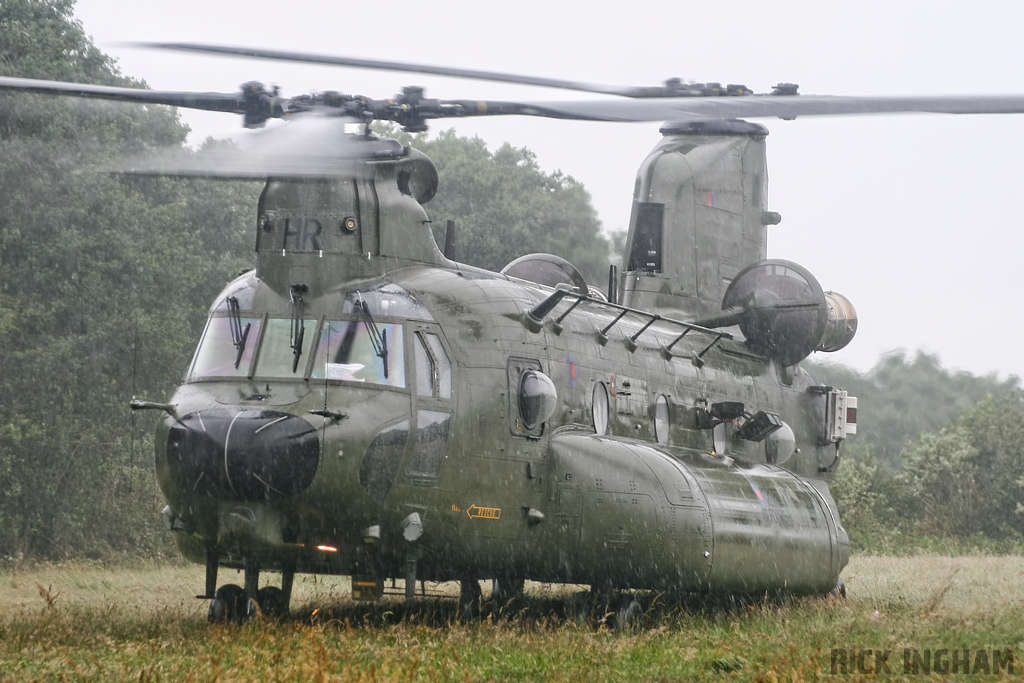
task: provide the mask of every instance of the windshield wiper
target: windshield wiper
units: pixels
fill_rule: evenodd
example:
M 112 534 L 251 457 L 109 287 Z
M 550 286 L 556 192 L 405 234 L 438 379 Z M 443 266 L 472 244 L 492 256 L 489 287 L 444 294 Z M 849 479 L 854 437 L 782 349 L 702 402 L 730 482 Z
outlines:
M 247 323 L 242 329 L 238 298 L 229 296 L 226 301 L 228 307 L 230 327 L 232 337 L 232 341 L 237 351 L 234 367 L 237 371 L 244 353 L 247 338 L 251 328 L 251 323 Z
M 360 311 L 364 323 L 369 334 L 371 343 L 377 356 L 382 358 L 384 378 L 388 379 L 388 356 L 386 330 L 381 332 L 372 317 L 369 311 L 368 304 L 361 298 L 355 302 L 356 309 Z
M 295 373 L 302 353 L 305 326 L 304 322 L 301 318 L 301 310 L 303 298 L 302 294 L 308 292 L 309 287 L 305 284 L 292 284 L 290 288 L 291 319 L 290 340 L 290 346 L 293 352 L 293 365 L 292 372 Z

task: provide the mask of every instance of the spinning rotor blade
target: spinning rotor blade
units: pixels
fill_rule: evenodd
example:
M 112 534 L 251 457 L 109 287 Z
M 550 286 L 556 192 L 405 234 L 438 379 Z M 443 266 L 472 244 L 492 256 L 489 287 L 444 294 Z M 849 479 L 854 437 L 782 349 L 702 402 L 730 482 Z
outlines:
M 186 150 L 174 149 L 129 160 L 113 169 L 127 174 L 238 179 L 287 178 L 345 178 L 362 177 L 369 172 L 362 162 L 402 157 L 406 152 L 398 141 L 352 135 L 344 132 L 344 125 L 351 121 L 338 117 L 311 116 L 251 134 L 238 145 L 228 144 L 192 152 Z
M 663 120 L 778 117 L 788 119 L 804 116 L 899 113 L 904 112 L 970 114 L 1023 113 L 1024 96 L 894 96 L 890 97 L 798 96 L 794 85 L 781 83 L 771 95 L 754 95 L 744 86 L 711 84 L 691 86 L 672 80 L 661 86 L 619 86 L 510 74 L 378 60 L 369 60 L 298 52 L 189 43 L 135 43 L 140 46 L 203 53 L 419 73 L 547 87 L 621 96 L 646 101 L 552 102 L 499 102 L 441 101 L 447 105 L 459 105 L 459 111 L 422 117 L 506 115 L 525 115 L 569 119 L 634 122 Z
M 615 122 L 680 121 L 773 117 L 792 119 L 802 116 L 816 116 L 913 112 L 926 113 L 975 114 L 1024 113 L 1024 95 L 964 96 L 904 96 L 870 97 L 792 95 L 748 95 L 716 96 L 704 95 L 595 101 L 518 102 L 510 101 L 438 100 L 423 97 L 422 88 L 411 87 L 393 98 L 378 100 L 333 92 L 284 99 L 255 82 L 246 83 L 239 94 L 172 92 L 0 77 L 0 87 L 167 105 L 244 114 L 246 127 L 260 127 L 269 118 L 298 118 L 320 113 L 367 122 L 374 120 L 396 121 L 410 131 L 426 130 L 426 121 L 439 118 L 514 115 Z
M 239 94 L 207 93 L 150 90 L 131 88 L 5 77 L 0 77 L 0 87 L 35 92 L 62 94 L 110 100 L 185 107 L 210 111 L 236 113 L 245 113 L 245 97 Z
M 801 95 L 789 96 L 760 95 L 740 97 L 693 97 L 639 100 L 521 103 L 520 107 L 536 106 L 540 113 L 533 115 L 575 119 L 628 122 L 778 117 L 784 119 L 794 119 L 800 116 L 816 116 L 899 113 L 998 114 L 1024 113 L 1024 95 L 960 96 L 897 96 L 881 97 Z
M 352 67 L 447 76 L 469 79 L 547 87 L 636 98 L 669 96 L 672 91 L 663 86 L 643 87 L 606 85 L 503 73 L 379 60 L 373 60 L 256 48 L 247 48 L 189 43 L 171 43 L 144 42 L 128 44 L 133 46 L 211 54 Z

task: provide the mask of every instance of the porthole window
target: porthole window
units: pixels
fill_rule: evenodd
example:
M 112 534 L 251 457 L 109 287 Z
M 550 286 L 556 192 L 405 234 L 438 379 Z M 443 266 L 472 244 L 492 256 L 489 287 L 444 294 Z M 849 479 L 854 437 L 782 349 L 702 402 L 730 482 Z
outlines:
M 712 432 L 713 436 L 714 448 L 715 453 L 719 455 L 725 455 L 727 451 L 726 423 L 720 422 L 714 426 Z
M 598 435 L 603 435 L 608 433 L 609 406 L 609 401 L 607 389 L 604 383 L 596 383 L 592 392 L 592 412 L 595 431 Z
M 519 410 L 525 426 L 528 430 L 534 429 L 549 418 L 555 409 L 557 401 L 556 389 L 549 377 L 538 371 L 531 369 L 523 373 L 519 388 Z
M 784 421 L 781 427 L 770 434 L 765 438 L 766 460 L 769 464 L 781 465 L 788 461 L 796 449 L 795 436 L 793 430 Z
M 666 446 L 669 442 L 669 437 L 671 428 L 669 404 L 666 395 L 659 395 L 656 400 L 655 407 L 655 436 L 658 443 Z

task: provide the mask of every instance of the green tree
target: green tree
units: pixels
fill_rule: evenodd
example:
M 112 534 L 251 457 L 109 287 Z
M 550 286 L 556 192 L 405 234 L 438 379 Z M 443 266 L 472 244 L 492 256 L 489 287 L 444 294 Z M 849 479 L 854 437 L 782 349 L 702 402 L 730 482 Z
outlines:
M 590 195 L 579 181 L 558 171 L 547 173 L 540 168 L 534 153 L 525 148 L 515 148 L 506 143 L 492 153 L 482 139 L 458 136 L 453 130 L 442 131 L 435 137 L 404 134 L 391 125 L 376 124 L 374 129 L 381 134 L 393 137 L 424 152 L 434 161 L 440 177 L 437 195 L 426 207 L 437 243 L 443 247 L 447 220 L 455 220 L 457 229 L 456 260 L 497 271 L 519 256 L 540 252 L 556 254 L 572 262 L 590 283 L 602 286 L 606 281 L 610 261 L 609 242 L 601 232 L 601 224 L 590 201 Z
M 252 255 L 246 222 L 251 222 L 257 190 L 249 184 L 201 184 L 155 178 L 128 178 L 102 172 L 117 160 L 151 148 L 182 145 L 187 131 L 173 109 L 115 104 L 51 96 L 4 93 L 0 97 L 0 297 L 0 463 L 0 557 L 94 554 L 115 550 L 154 552 L 166 538 L 153 532 L 160 503 L 152 471 L 151 414 L 133 431 L 127 401 L 133 394 L 162 397 L 177 380 L 193 348 L 211 294 Z M 0 5 L 0 75 L 139 87 L 140 83 L 121 76 L 113 62 L 93 45 L 73 16 L 71 0 L 7 0 Z
M 925 434 L 905 448 L 902 454 L 902 468 L 895 477 L 904 511 L 915 520 L 918 531 L 939 536 L 966 536 L 982 534 L 992 539 L 1020 538 L 1024 533 L 1024 517 L 1019 512 L 1024 496 L 1020 473 L 1024 460 L 1024 394 L 1017 391 L 999 396 L 988 396 L 963 412 L 960 417 L 936 432 Z

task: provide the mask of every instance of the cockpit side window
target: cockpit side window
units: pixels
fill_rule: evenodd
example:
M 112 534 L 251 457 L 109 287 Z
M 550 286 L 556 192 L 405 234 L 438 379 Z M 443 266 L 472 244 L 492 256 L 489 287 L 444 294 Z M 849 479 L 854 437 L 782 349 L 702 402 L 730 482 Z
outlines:
M 416 369 L 417 395 L 427 397 L 433 397 L 435 392 L 435 371 L 434 362 L 427 350 L 421 333 L 417 332 L 414 335 L 414 354 Z
M 450 399 L 452 396 L 452 368 L 451 363 L 437 334 L 428 333 L 424 335 L 432 355 L 436 362 L 437 372 L 437 395 L 439 398 Z
M 414 335 L 414 356 L 416 365 L 417 387 L 417 395 L 427 397 L 433 397 L 450 400 L 452 392 L 452 368 L 451 363 L 438 335 L 429 332 L 417 331 Z
M 399 388 L 406 388 L 403 324 L 370 322 L 366 320 L 325 321 L 319 337 L 311 378 L 371 383 Z

